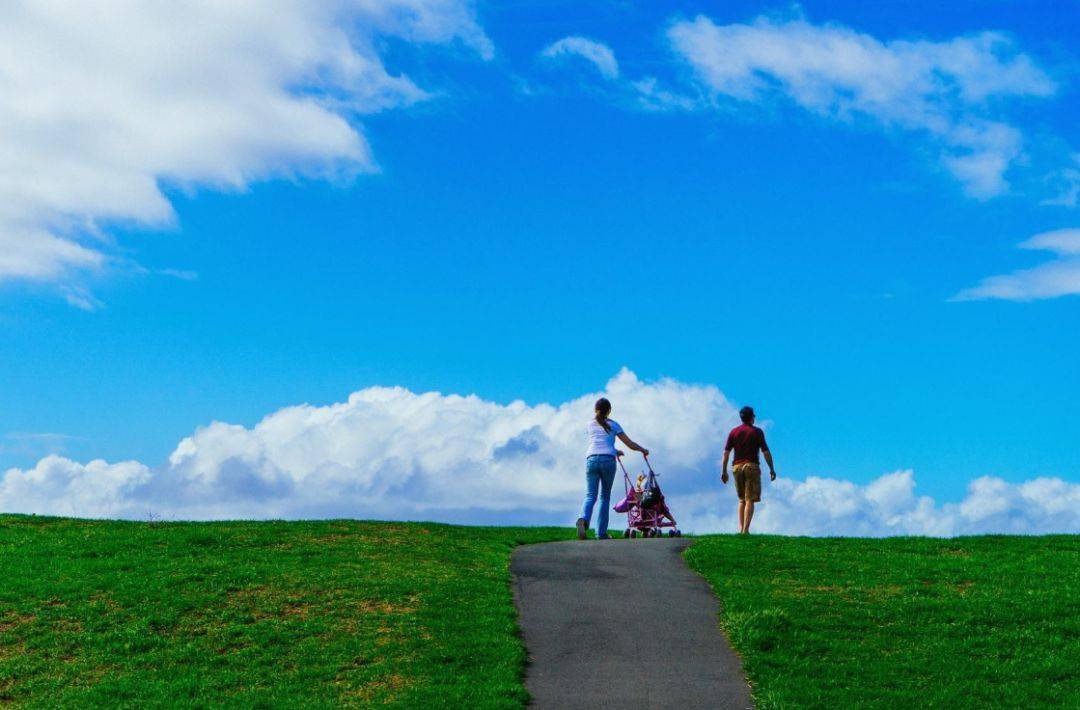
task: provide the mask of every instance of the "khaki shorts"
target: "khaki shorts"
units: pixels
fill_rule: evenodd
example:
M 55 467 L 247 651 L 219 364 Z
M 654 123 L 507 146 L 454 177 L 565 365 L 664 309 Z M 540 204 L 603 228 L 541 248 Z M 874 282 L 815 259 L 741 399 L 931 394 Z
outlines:
M 761 469 L 759 464 L 745 462 L 734 465 L 733 472 L 736 490 L 739 500 L 761 501 Z

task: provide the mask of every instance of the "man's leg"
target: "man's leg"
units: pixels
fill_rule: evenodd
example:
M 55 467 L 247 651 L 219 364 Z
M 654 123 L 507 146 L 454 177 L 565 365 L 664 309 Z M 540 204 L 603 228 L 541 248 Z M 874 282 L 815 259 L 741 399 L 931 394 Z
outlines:
M 744 516 L 744 520 L 741 532 L 745 534 L 749 533 L 750 526 L 754 511 L 754 501 L 749 499 L 744 502 L 745 511 Z
M 736 464 L 732 470 L 737 495 L 739 500 L 739 533 L 744 532 L 746 524 L 745 519 L 745 511 L 747 498 L 746 485 L 745 465 L 740 464 Z
M 756 502 L 760 500 L 761 491 L 760 480 L 760 467 L 753 464 L 746 464 L 742 469 L 742 497 L 745 502 L 745 507 L 741 532 L 745 535 L 749 532 Z

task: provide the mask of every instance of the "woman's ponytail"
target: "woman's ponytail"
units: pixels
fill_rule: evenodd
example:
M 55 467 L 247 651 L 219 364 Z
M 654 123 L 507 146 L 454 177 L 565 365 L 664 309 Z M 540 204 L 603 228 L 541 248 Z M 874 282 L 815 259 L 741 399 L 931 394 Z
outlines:
M 595 404 L 594 408 L 596 421 L 606 432 L 610 433 L 611 428 L 607 420 L 612 408 L 611 403 L 605 398 L 601 397 Z

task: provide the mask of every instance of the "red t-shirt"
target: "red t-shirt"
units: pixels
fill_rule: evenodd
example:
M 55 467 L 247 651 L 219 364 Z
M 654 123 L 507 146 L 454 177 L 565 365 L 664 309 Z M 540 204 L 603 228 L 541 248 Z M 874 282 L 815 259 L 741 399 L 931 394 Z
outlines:
M 769 451 L 762 429 L 752 425 L 743 424 L 730 431 L 725 448 L 725 452 L 734 449 L 735 454 L 734 464 L 745 463 L 759 463 L 759 451 Z

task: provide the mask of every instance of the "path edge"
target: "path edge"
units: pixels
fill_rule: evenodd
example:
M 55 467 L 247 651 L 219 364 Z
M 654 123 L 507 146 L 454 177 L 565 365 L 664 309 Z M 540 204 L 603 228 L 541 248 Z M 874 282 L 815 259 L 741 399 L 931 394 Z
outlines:
M 679 555 L 688 569 L 706 584 L 716 601 L 717 607 L 717 628 L 727 641 L 728 645 L 739 661 L 739 669 L 744 683 L 748 688 L 753 708 L 759 707 L 758 686 L 752 682 L 747 674 L 744 659 L 742 654 L 732 641 L 730 636 L 724 627 L 722 623 L 726 615 L 723 601 L 716 589 L 705 576 L 692 566 L 686 556 L 696 541 L 693 536 L 689 536 L 692 542 L 683 549 Z M 515 613 L 517 608 L 515 603 Z

